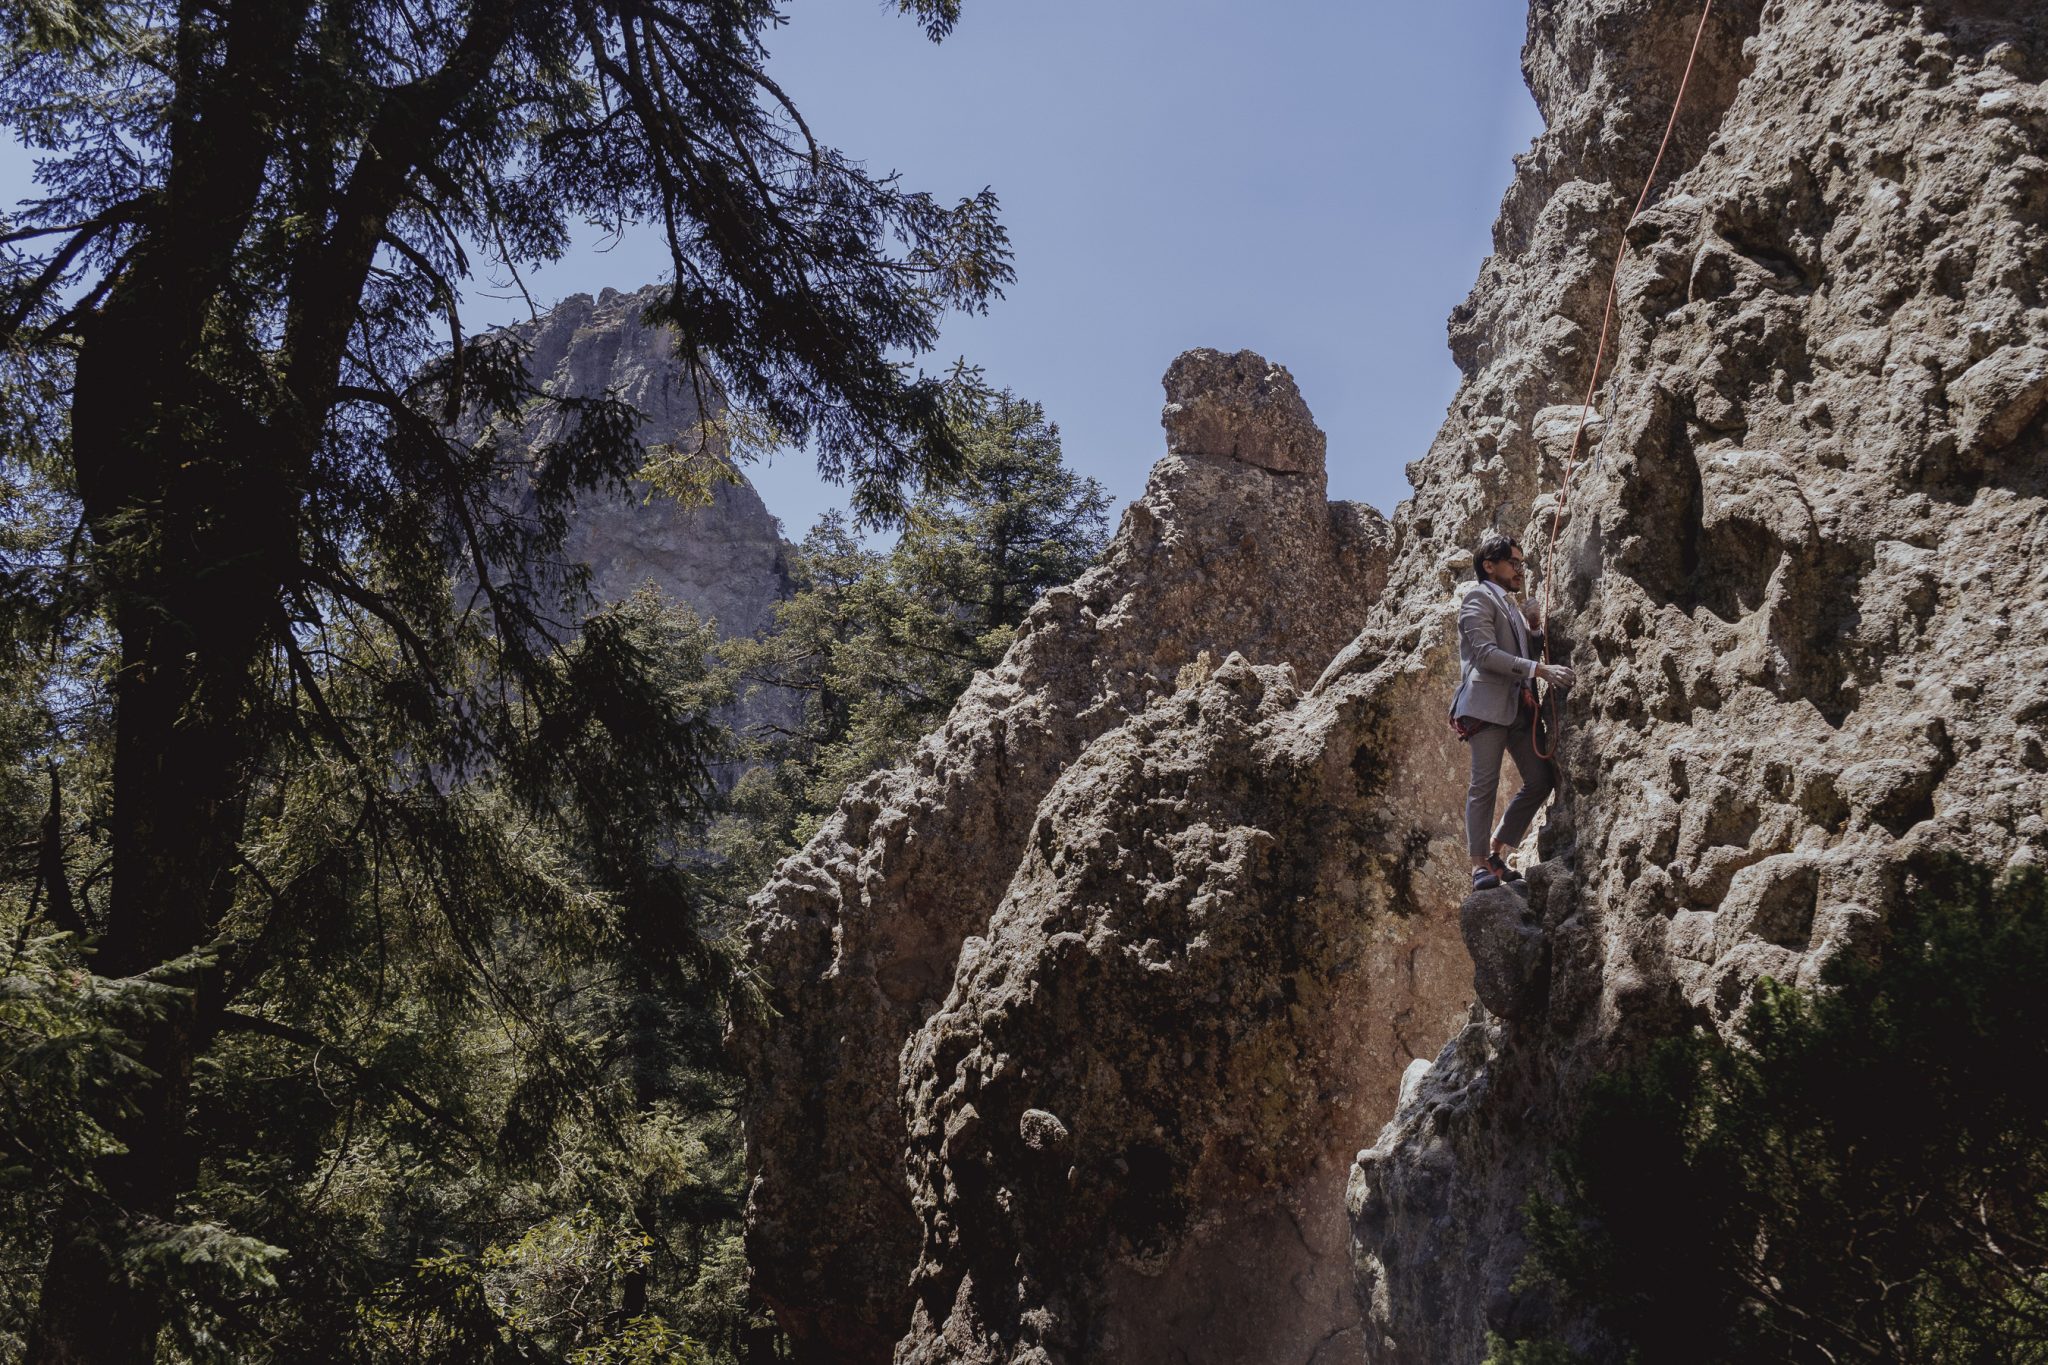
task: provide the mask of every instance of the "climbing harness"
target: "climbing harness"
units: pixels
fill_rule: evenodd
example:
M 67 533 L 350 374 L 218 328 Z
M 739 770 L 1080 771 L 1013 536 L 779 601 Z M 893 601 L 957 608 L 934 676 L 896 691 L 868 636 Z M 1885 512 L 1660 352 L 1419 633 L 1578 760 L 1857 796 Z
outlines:
M 1542 588 L 1543 663 L 1550 663 L 1551 594 L 1558 531 L 1567 503 L 1588 417 L 1591 412 L 1610 335 L 1618 289 L 1619 274 L 1627 254 L 1628 232 L 1645 208 L 1680 115 L 1714 1 L 1705 0 L 1692 44 L 1661 142 L 1633 210 L 1622 231 L 1610 275 L 1596 357 L 1564 467 L 1547 540 Z M 1565 726 L 1556 688 L 1545 682 L 1532 724 L 1532 741 L 1538 755 L 1546 761 L 1554 757 Z M 1551 718 L 1546 725 L 1544 713 L 1547 704 Z M 1551 746 L 1544 747 L 1547 732 Z

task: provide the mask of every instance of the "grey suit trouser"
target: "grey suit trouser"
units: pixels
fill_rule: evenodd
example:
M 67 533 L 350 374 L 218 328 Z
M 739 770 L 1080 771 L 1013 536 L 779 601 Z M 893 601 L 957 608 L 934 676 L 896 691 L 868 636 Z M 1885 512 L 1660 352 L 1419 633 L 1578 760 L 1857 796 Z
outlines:
M 1536 754 L 1530 723 L 1525 713 L 1512 727 L 1490 723 L 1467 740 L 1471 753 L 1471 778 L 1465 813 L 1468 852 L 1475 863 L 1486 858 L 1492 849 L 1488 834 L 1499 786 L 1503 752 L 1512 755 L 1522 784 L 1509 805 L 1493 838 L 1510 846 L 1520 844 L 1536 814 L 1553 790 L 1555 779 L 1552 764 Z

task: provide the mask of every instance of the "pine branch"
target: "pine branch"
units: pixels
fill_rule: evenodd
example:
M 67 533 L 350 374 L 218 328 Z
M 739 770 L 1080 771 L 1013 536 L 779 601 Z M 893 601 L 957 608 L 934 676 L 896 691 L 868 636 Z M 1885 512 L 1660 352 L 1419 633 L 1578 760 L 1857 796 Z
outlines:
M 489 1146 L 460 1119 L 434 1103 L 403 1082 L 379 1074 L 376 1069 L 351 1055 L 331 1042 L 303 1029 L 278 1021 L 229 1009 L 220 1015 L 222 1031 L 247 1033 L 287 1042 L 315 1054 L 316 1058 L 335 1060 L 366 1084 L 395 1096 L 426 1118 L 453 1135 L 478 1156 L 487 1154 Z

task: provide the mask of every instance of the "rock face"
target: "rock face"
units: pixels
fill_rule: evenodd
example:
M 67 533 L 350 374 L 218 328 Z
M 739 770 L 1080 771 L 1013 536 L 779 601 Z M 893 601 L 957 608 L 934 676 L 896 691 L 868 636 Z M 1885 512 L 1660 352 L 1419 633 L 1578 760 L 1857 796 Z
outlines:
M 1327 442 L 1286 371 L 1245 350 L 1231 355 L 1208 350 L 1194 350 L 1177 357 L 1164 378 L 1168 401 L 1162 413 L 1169 453 L 1236 459 L 1263 469 L 1287 473 L 1315 472 L 1324 469 Z
M 2028 7 L 1969 0 L 1720 0 L 1651 209 L 1630 226 L 1611 366 L 1567 508 L 1556 495 L 1596 344 L 1609 265 L 1684 66 L 1698 9 L 1661 0 L 1535 0 L 1524 66 L 1549 128 L 1519 163 L 1478 285 L 1450 322 L 1463 384 L 1376 561 L 1377 522 L 1323 507 L 1320 446 L 1295 393 L 1258 357 L 1192 354 L 1169 372 L 1169 455 L 1101 568 L 1039 606 L 1030 631 L 905 770 L 869 780 L 758 902 L 752 949 L 782 1014 L 754 1043 L 752 1246 L 760 1282 L 810 1359 L 995 1362 L 1479 1362 L 1486 1336 L 1545 1325 L 1554 1308 L 1513 1286 L 1524 1255 L 1520 1215 L 1594 1077 L 1678 1028 L 1730 1025 L 1763 975 L 1810 985 L 1832 953 L 1870 950 L 1935 851 L 2040 863 L 2048 837 L 2048 435 L 2048 36 Z M 1514 531 L 1551 586 L 1553 649 L 1581 669 L 1523 903 L 1463 896 L 1463 753 L 1442 721 L 1456 672 L 1452 597 L 1480 533 Z
M 1356 1359 L 1361 1343 L 1340 1200 L 1350 1136 L 1370 1131 L 1391 1112 L 1402 1073 L 1420 1049 L 1464 1020 L 1471 977 L 1455 923 L 1460 866 L 1449 790 L 1414 824 L 1391 820 L 1390 793 L 1415 779 L 1381 760 L 1427 741 L 1416 720 L 1445 731 L 1438 699 L 1417 694 L 1415 673 L 1307 692 L 1286 667 L 1256 667 L 1238 654 L 1092 744 L 1042 801 L 1015 876 L 984 934 L 966 944 L 946 1005 L 922 1026 L 904 1055 L 913 1196 L 925 1233 L 915 1316 L 898 1361 L 1331 1362 Z M 1055 1149 L 1033 1149 L 1021 1118 L 1033 1109 L 1057 1115 L 1070 1136 Z
M 770 625 L 774 604 L 789 594 L 786 548 L 778 525 L 749 483 L 718 484 L 710 506 L 689 508 L 640 488 L 623 493 L 589 495 L 577 504 L 562 551 L 566 561 L 589 566 L 592 592 L 601 601 L 619 601 L 649 582 L 718 623 L 722 636 L 753 635 Z M 694 446 L 698 439 L 698 401 L 681 376 L 670 333 L 641 323 L 652 289 L 627 294 L 606 288 L 598 298 L 573 294 L 536 321 L 509 329 L 529 346 L 528 371 L 556 394 L 595 395 L 609 390 L 639 410 L 646 419 L 636 435 L 644 444 Z M 526 434 L 530 441 L 546 440 L 552 433 L 537 429 Z
M 757 1285 L 810 1361 L 882 1361 L 962 1276 L 944 1256 L 980 1254 L 948 1241 L 947 1191 L 923 1185 L 935 1122 L 983 1161 L 1017 1154 L 1032 1181 L 1060 1184 L 1078 1169 L 1070 1201 L 1097 1200 L 1133 1158 L 1153 1193 L 1112 1204 L 1134 1238 L 1125 1260 L 1149 1267 L 1193 1216 L 1229 1217 L 1252 1187 L 1228 1172 L 1221 1144 L 1250 1144 L 1292 1109 L 1284 1049 L 1269 1046 L 1260 1098 L 1229 1116 L 1234 1133 L 1193 1140 L 1218 1147 L 1214 1180 L 1176 1215 L 1173 1163 L 1196 1149 L 1155 1135 L 1143 1088 L 1211 1067 L 1251 1084 L 1250 1059 L 1181 1035 L 1320 1009 L 1327 983 L 1233 972 L 1228 954 L 1255 949 L 1275 961 L 1401 959 L 1406 930 L 1338 948 L 1314 925 L 1240 914 L 1220 887 L 1263 866 L 1316 860 L 1228 824 L 1165 843 L 1132 842 L 1144 813 L 1118 804 L 1106 824 L 1087 815 L 1089 805 L 1144 790 L 1189 816 L 1216 802 L 1261 799 L 1247 784 L 1258 732 L 1343 645 L 1384 583 L 1387 525 L 1371 508 L 1327 502 L 1321 439 L 1286 372 L 1248 353 L 1190 352 L 1172 374 L 1248 376 L 1262 402 L 1212 404 L 1202 421 L 1214 439 L 1163 458 L 1097 568 L 1037 604 L 1007 658 L 976 681 L 907 767 L 867 779 L 755 901 L 750 950 L 779 1014 L 772 1026 L 737 1039 L 752 1079 L 749 1250 Z M 1072 1064 L 1135 1069 L 1114 1127 L 1102 1120 L 1114 1090 L 1077 1104 L 1070 1071 L 1040 1088 L 1014 1086 L 978 1107 L 941 1096 L 957 1063 L 983 1067 L 994 1055 L 975 1046 L 962 995 L 991 971 L 1019 984 L 1059 963 L 1108 989 L 1135 989 L 1188 955 L 1193 920 L 1214 913 L 1214 949 L 1149 1004 L 1155 1035 L 1142 1049 L 1122 1033 L 1123 1057 L 1073 1051 Z M 1042 906 L 1033 890 L 1064 874 L 1046 861 L 1075 840 L 1129 860 L 1103 869 L 1102 895 L 1134 894 L 1158 936 L 1124 942 L 1135 923 L 1076 938 L 1073 906 Z M 1341 1249 L 1340 1153 L 1290 1124 L 1296 1151 L 1274 1161 L 1275 1179 L 1299 1180 L 1315 1154 L 1326 1190 L 1299 1214 Z M 1063 989 L 1034 997 L 1028 1066 L 1058 1063 L 1091 1000 Z M 1291 1217 L 1255 1200 L 1262 1236 L 1300 1246 Z M 1177 402 L 1207 403 L 1208 390 L 1168 379 Z M 1315 1287 L 1327 1299 L 1348 1298 L 1341 1269 Z M 1291 470 L 1237 457 L 1284 449 Z M 1103 1025 L 1143 1026 L 1123 1008 Z M 1304 796 L 1325 778 L 1303 775 Z
M 1477 290 L 1453 318 L 1453 347 L 1468 377 L 1397 521 L 1397 559 L 1379 629 L 1427 607 L 1427 564 L 1493 518 L 1545 559 L 1581 675 L 1531 908 L 1549 943 L 1544 1003 L 1515 1018 L 1478 1017 L 1454 1036 L 1352 1174 L 1350 1194 L 1371 1361 L 1473 1362 L 1488 1330 L 1517 1334 L 1553 1311 L 1511 1287 L 1523 1253 L 1519 1208 L 1571 1124 L 1586 1080 L 1675 1028 L 1731 1023 L 1763 975 L 1810 985 L 1831 953 L 1874 949 L 1886 913 L 1918 888 L 1925 854 L 1951 848 L 1994 863 L 2042 859 L 2048 612 L 2037 555 L 2046 547 L 2048 340 L 2048 46 L 2037 7 L 1936 0 L 1916 5 L 1794 0 L 1717 5 L 1658 200 L 1631 229 L 1597 456 L 1580 478 L 1554 555 L 1542 556 L 1556 456 L 1544 437 L 1545 411 L 1584 389 L 1610 256 L 1684 62 L 1696 9 L 1642 0 L 1572 0 L 1534 5 L 1524 63 L 1550 128 L 1521 163 Z
M 1463 941 L 1474 962 L 1473 990 L 1482 1006 L 1503 1019 L 1525 1019 L 1541 1006 L 1548 981 L 1548 944 L 1543 925 L 1527 898 L 1527 890 L 1504 886 L 1469 894 L 1459 911 Z

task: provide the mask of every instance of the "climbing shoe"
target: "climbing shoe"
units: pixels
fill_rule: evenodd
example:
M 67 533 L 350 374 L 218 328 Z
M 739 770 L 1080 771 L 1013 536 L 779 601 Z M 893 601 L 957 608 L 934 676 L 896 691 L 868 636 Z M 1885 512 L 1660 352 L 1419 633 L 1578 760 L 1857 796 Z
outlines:
M 1524 880 L 1523 875 L 1517 870 L 1510 866 L 1500 856 L 1490 856 L 1487 861 L 1499 882 L 1520 882 Z
M 1489 868 L 1474 868 L 1472 874 L 1473 891 L 1479 891 L 1498 888 L 1501 884 L 1500 878 Z

